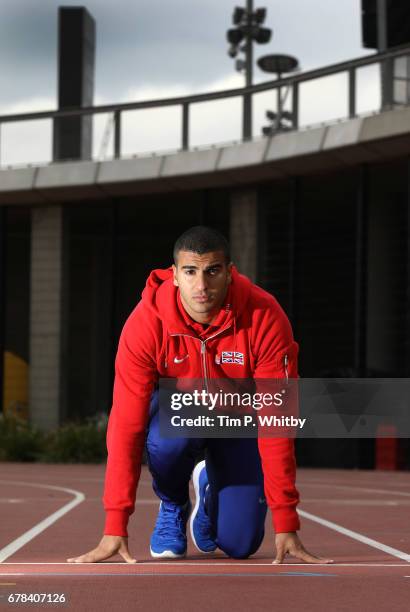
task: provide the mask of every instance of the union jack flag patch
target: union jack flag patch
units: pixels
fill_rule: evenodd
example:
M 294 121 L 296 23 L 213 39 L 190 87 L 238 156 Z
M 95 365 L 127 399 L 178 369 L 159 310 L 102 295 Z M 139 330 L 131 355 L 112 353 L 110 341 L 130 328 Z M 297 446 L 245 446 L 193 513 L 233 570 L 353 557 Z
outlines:
M 244 354 L 240 352 L 230 351 L 223 351 L 221 357 L 221 362 L 224 363 L 233 363 L 237 364 L 244 365 Z

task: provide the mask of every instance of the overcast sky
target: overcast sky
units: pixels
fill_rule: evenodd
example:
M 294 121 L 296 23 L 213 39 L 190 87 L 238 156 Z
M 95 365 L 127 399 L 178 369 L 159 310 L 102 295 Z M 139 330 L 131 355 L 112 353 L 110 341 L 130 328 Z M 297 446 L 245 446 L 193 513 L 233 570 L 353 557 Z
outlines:
M 226 30 L 231 24 L 234 5 L 244 6 L 246 1 L 224 0 L 86 0 L 77 4 L 86 7 L 97 21 L 95 103 L 118 102 L 175 95 L 241 86 L 244 78 L 234 70 L 234 62 L 227 54 Z M 53 108 L 56 104 L 57 10 L 60 5 L 75 5 L 55 0 L 0 0 L 0 112 L 4 113 Z M 361 46 L 360 0 L 262 0 L 253 4 L 267 8 L 266 25 L 274 30 L 271 42 L 265 45 L 255 45 L 255 58 L 268 53 L 287 53 L 298 57 L 302 71 L 371 53 Z M 153 142 L 151 146 L 172 146 L 172 139 Z M 255 81 L 266 80 L 267 76 L 255 69 Z M 166 125 L 173 122 L 170 115 L 164 114 Z M 335 84 L 336 99 L 339 85 Z M 227 131 L 225 139 L 232 137 Z

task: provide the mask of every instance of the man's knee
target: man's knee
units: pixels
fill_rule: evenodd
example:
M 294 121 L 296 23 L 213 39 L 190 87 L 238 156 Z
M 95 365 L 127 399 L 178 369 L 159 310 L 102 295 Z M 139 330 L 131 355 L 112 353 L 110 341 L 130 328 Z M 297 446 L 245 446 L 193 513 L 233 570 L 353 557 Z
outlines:
M 152 440 L 148 435 L 147 444 L 147 453 L 149 464 L 154 467 L 159 464 L 164 468 L 172 469 L 173 466 L 179 462 L 181 457 L 188 452 L 189 447 L 188 440 L 184 439 L 168 439 Z
M 230 557 L 236 559 L 245 559 L 256 553 L 260 546 L 263 539 L 264 533 L 262 533 L 257 536 L 252 538 L 218 538 L 218 547 L 226 554 Z

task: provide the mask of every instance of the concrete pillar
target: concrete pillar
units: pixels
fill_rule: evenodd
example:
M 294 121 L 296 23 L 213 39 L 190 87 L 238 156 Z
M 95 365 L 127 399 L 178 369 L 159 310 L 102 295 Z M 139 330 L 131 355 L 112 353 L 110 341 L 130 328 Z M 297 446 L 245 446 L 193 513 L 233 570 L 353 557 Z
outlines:
M 31 423 L 47 430 L 58 425 L 60 417 L 60 394 L 61 332 L 62 288 L 63 210 L 61 206 L 32 208 L 31 261 L 30 313 L 30 349 L 29 372 L 29 410 Z
M 257 282 L 258 272 L 258 252 L 257 248 L 258 242 L 258 201 L 256 189 L 242 189 L 231 192 L 230 208 L 230 243 L 232 260 L 240 272 L 249 277 L 253 282 Z
M 85 7 L 59 7 L 58 77 L 58 108 L 62 110 L 93 105 L 95 52 L 95 21 Z M 72 159 L 90 159 L 92 155 L 92 115 L 58 118 L 54 120 L 53 147 L 53 161 Z

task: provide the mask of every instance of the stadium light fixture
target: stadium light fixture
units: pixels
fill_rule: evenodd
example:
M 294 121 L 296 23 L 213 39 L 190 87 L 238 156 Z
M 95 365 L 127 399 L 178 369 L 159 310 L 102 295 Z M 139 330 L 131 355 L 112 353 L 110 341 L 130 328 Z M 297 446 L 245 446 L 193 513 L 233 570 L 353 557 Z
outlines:
M 246 62 L 242 59 L 237 59 L 235 63 L 235 67 L 238 72 L 241 72 L 245 70 L 246 68 Z
M 253 42 L 261 44 L 265 44 L 269 42 L 273 31 L 260 25 L 265 21 L 267 12 L 266 8 L 261 8 L 253 9 L 253 0 L 246 0 L 246 8 L 235 6 L 232 18 L 233 24 L 237 27 L 228 29 L 226 35 L 229 43 L 228 54 L 231 58 L 236 58 L 239 52 L 244 53 L 244 59 L 237 59 L 235 63 L 236 70 L 245 74 L 245 86 L 248 87 L 252 85 L 253 64 Z M 243 115 L 243 140 L 251 138 L 252 132 L 252 98 L 250 93 L 244 94 Z
M 239 29 L 229 29 L 227 32 L 227 41 L 233 45 L 238 46 L 243 39 L 245 35 L 244 32 Z
M 256 27 L 254 30 L 253 37 L 256 42 L 261 44 L 265 44 L 269 42 L 271 38 L 272 31 L 268 28 Z
M 257 8 L 255 12 L 255 20 L 257 24 L 261 24 L 265 22 L 267 12 L 266 8 Z
M 293 117 L 292 113 L 288 111 L 282 110 L 281 115 L 281 119 L 291 122 L 293 121 Z M 273 122 L 277 120 L 278 115 L 276 112 L 269 110 L 266 111 L 266 118 Z
M 282 87 L 277 87 L 277 108 L 276 112 L 269 110 L 266 111 L 266 117 L 272 123 L 262 128 L 263 135 L 270 136 L 278 132 L 289 131 L 295 128 L 295 116 L 293 111 L 288 111 L 283 108 L 284 102 L 289 91 L 289 87 L 287 87 L 284 101 L 282 98 L 281 91 Z M 280 54 L 264 56 L 258 59 L 258 65 L 263 71 L 276 74 L 279 80 L 283 74 L 293 73 L 299 70 L 299 63 L 296 57 Z
M 245 9 L 241 7 L 235 7 L 232 19 L 234 25 L 240 25 L 244 18 L 246 13 Z
M 231 58 L 235 58 L 236 57 L 238 53 L 238 49 L 235 45 L 231 45 L 228 50 L 228 54 Z

